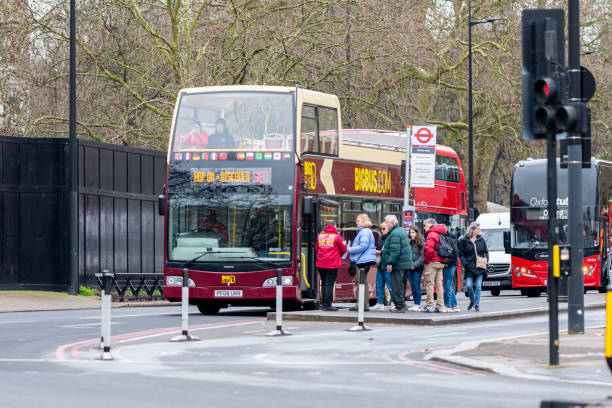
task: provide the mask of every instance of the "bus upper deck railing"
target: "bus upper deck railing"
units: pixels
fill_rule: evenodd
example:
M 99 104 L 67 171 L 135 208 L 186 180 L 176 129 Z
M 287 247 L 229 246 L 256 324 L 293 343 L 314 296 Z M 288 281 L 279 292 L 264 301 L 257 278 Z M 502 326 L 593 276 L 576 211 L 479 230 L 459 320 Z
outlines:
M 150 300 L 161 299 L 163 295 L 163 283 L 164 275 L 161 273 L 116 273 L 112 279 L 112 288 L 111 292 L 114 300 L 124 301 L 131 300 Z M 103 283 L 100 277 L 96 276 L 99 287 L 102 288 Z

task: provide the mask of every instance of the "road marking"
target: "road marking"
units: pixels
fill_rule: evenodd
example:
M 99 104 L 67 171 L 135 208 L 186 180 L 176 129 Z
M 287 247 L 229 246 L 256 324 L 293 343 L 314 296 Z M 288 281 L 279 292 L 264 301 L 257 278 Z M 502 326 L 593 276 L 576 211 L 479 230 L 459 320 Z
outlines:
M 178 327 L 171 327 L 173 328 L 156 329 L 138 332 L 128 333 L 112 336 L 111 343 L 115 343 L 129 341 L 133 341 L 170 334 L 179 333 L 183 330 Z M 56 347 L 56 358 L 60 361 L 67 361 L 65 353 L 69 350 L 71 359 L 80 359 L 79 350 L 84 347 L 93 346 L 100 343 L 100 338 L 96 338 L 63 345 Z M 189 331 L 205 330 L 210 329 L 224 327 L 239 326 L 249 324 L 259 323 L 266 320 L 266 318 L 258 318 L 245 320 L 221 322 L 198 325 L 193 326 L 189 326 Z
M 81 324 L 67 325 L 63 325 L 57 327 L 66 328 L 86 328 L 94 326 L 99 326 L 102 324 L 100 323 L 90 323 L 86 324 Z M 127 324 L 124 322 L 112 322 L 111 324 L 112 326 L 116 325 Z
M 114 318 L 135 317 L 155 316 L 172 315 L 180 315 L 180 309 L 179 311 L 172 313 L 155 313 L 135 314 L 127 315 L 113 314 L 112 317 Z M 84 320 L 93 319 L 98 319 L 98 320 L 102 317 L 98 316 L 94 316 L 92 317 L 81 317 L 80 319 Z M 194 314 L 201 314 L 198 312 L 194 312 Z
M 5 324 L 22 323 L 35 323 L 38 321 L 32 320 L 27 320 L 23 321 L 1 321 L 0 324 Z

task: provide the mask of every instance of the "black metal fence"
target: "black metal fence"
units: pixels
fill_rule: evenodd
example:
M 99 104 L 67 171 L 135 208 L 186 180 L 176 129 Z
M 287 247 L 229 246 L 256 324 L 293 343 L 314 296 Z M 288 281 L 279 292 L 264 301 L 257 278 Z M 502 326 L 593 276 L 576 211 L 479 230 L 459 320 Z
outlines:
M 156 201 L 165 181 L 166 152 L 131 148 L 88 141 L 79 141 L 79 206 L 80 226 L 79 231 L 80 253 L 79 284 L 89 286 L 99 286 L 94 274 L 106 269 L 128 278 L 128 286 L 145 276 L 144 288 L 132 287 L 137 292 L 147 293 L 150 286 L 159 288 L 160 277 L 163 273 L 163 217 L 157 215 Z M 67 139 L 43 139 L 0 137 L 0 289 L 34 289 L 67 290 L 69 282 L 69 234 L 68 201 L 69 177 L 67 166 L 69 155 Z

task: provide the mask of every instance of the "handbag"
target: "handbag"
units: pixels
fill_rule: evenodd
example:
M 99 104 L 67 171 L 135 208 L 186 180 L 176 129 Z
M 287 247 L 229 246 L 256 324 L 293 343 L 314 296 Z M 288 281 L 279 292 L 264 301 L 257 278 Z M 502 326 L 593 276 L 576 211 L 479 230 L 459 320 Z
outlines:
M 476 268 L 481 269 L 485 269 L 486 271 L 487 265 L 487 259 L 486 257 L 482 257 L 478 255 L 475 243 L 473 242 L 471 243 L 474 245 L 476 258 Z
M 348 269 L 348 272 L 350 276 L 355 276 L 357 271 L 357 269 L 356 262 L 351 262 Z
M 382 258 L 381 260 L 381 255 L 377 255 L 376 264 L 377 269 L 379 267 L 380 267 L 381 262 Z

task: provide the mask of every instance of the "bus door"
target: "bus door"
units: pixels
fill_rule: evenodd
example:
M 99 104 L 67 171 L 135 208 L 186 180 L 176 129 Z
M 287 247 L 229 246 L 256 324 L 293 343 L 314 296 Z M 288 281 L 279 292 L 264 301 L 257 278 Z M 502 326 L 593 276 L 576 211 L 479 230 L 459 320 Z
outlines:
M 302 293 L 304 298 L 316 299 L 318 295 L 318 290 L 319 284 L 315 266 L 316 260 L 315 247 L 316 233 L 315 229 L 316 223 L 316 204 L 313 196 L 304 196 L 302 202 L 301 222 L 302 220 L 300 243 L 301 253 Z
M 610 252 L 610 239 L 609 232 L 610 230 L 609 219 L 605 217 L 601 217 L 600 220 L 599 230 L 601 263 L 601 287 L 605 287 L 610 281 L 610 270 L 612 269 L 610 263 L 612 259 Z

